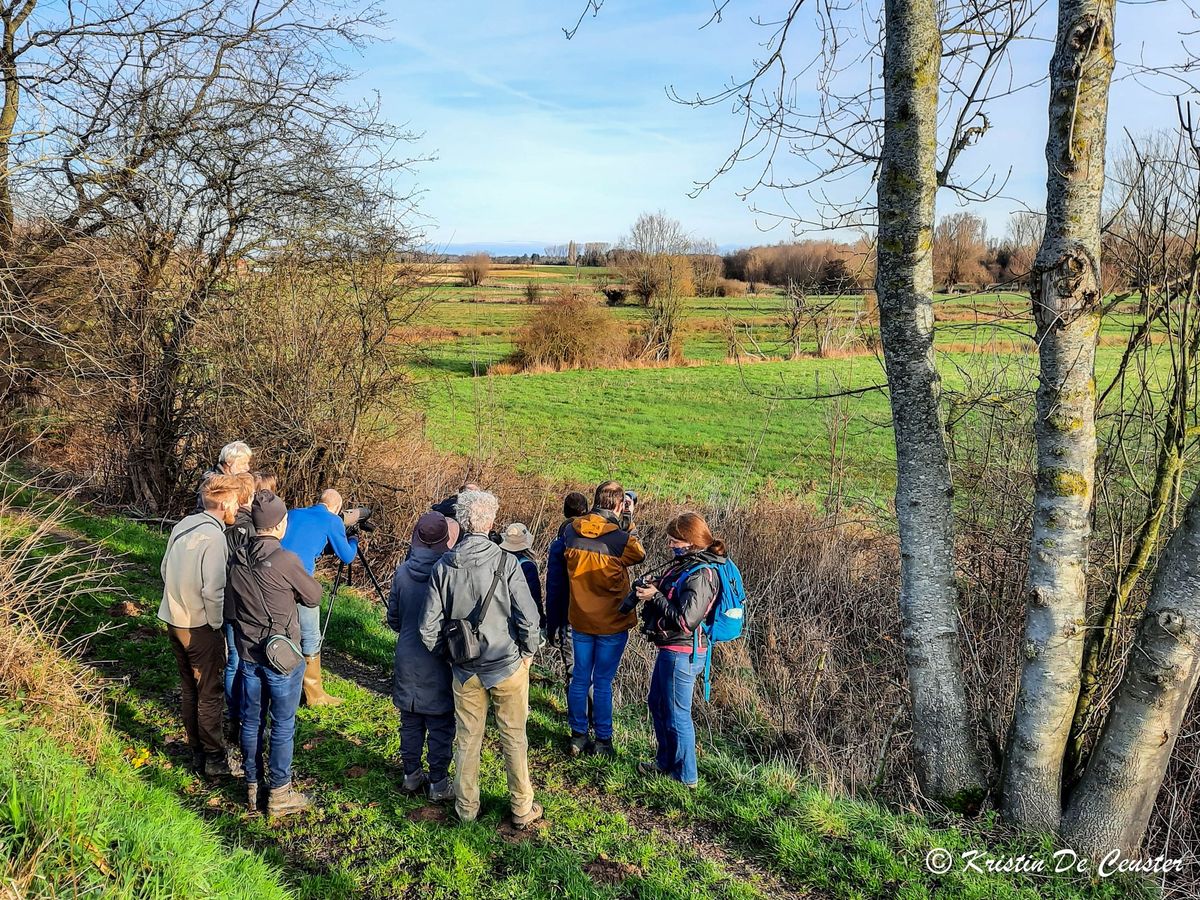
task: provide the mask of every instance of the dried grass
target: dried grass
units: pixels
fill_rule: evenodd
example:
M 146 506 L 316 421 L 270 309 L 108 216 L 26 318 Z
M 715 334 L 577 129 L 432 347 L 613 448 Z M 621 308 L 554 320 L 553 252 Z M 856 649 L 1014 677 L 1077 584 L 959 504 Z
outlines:
M 63 643 L 63 627 L 74 601 L 103 590 L 109 570 L 94 553 L 89 553 L 65 541 L 61 531 L 62 506 L 31 510 L 17 507 L 6 497 L 0 497 L 0 700 L 19 699 L 23 715 L 82 758 L 94 763 L 107 720 L 96 679 L 69 657 L 72 646 Z

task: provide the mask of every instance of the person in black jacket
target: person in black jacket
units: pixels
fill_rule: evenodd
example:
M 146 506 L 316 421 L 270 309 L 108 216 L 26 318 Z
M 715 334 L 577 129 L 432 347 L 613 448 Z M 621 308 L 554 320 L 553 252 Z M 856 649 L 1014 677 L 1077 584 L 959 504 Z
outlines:
M 565 554 L 566 545 L 565 530 L 574 519 L 587 514 L 589 507 L 587 496 L 574 490 L 564 497 L 563 510 L 564 521 L 548 550 L 546 571 L 545 602 L 547 645 L 561 658 L 565 676 L 565 685 L 569 685 L 572 679 L 574 658 L 571 631 L 568 621 L 570 590 Z M 589 697 L 589 723 L 591 722 Z
M 694 726 L 691 713 L 695 679 L 703 673 L 708 643 L 701 627 L 719 594 L 720 579 L 713 566 L 722 563 L 726 554 L 724 542 L 714 538 L 704 518 L 693 512 L 686 512 L 669 521 L 666 530 L 668 545 L 676 559 L 661 576 L 636 592 L 643 603 L 642 631 L 658 648 L 648 700 L 657 741 L 656 759 L 637 764 L 640 773 L 666 775 L 694 788 L 698 781 Z
M 225 534 L 231 560 L 239 548 L 248 543 L 256 534 L 252 518 L 251 508 L 256 487 L 256 477 L 247 472 L 232 476 L 238 484 L 237 497 L 238 507 L 232 524 L 227 527 Z M 240 659 L 237 649 L 232 623 L 226 620 L 223 627 L 227 653 L 224 675 L 224 687 L 229 728 L 232 733 L 229 738 L 234 741 L 240 732 L 241 678 L 239 673 Z
M 241 742 L 250 810 L 257 810 L 259 775 L 266 775 L 269 792 L 267 810 L 270 815 L 285 815 L 306 809 L 310 804 L 309 798 L 292 788 L 291 766 L 294 748 L 295 723 L 305 669 L 302 663 L 285 675 L 270 667 L 264 650 L 268 637 L 283 634 L 298 647 L 301 638 L 296 604 L 318 607 L 323 593 L 320 583 L 307 572 L 299 558 L 279 544 L 287 526 L 287 507 L 281 499 L 269 491 L 256 492 L 251 513 L 257 535 L 239 549 L 230 563 L 226 594 L 226 617 L 232 621 L 243 683 Z M 271 723 L 268 771 L 263 774 L 263 753 L 268 717 Z

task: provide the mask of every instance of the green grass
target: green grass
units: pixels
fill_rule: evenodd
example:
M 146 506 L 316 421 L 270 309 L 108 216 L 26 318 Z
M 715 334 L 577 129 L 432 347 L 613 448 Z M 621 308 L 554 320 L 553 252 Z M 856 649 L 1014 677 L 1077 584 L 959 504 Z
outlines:
M 125 746 L 150 749 L 148 766 L 119 773 L 120 784 L 110 789 L 104 769 L 91 773 L 59 755 L 35 757 L 47 784 L 58 783 L 59 770 L 95 781 L 98 797 L 152 795 L 174 815 L 207 821 L 195 842 L 194 866 L 209 858 L 206 840 L 229 849 L 224 868 L 203 877 L 246 871 L 241 887 L 276 866 L 283 887 L 302 897 L 589 898 L 759 898 L 771 896 L 773 884 L 816 898 L 1021 898 L 1149 898 L 1154 892 L 1145 882 L 973 874 L 930 875 L 922 865 L 932 847 L 1047 853 L 1050 844 L 991 843 L 992 820 L 974 823 L 951 817 L 935 823 L 860 799 L 832 797 L 786 766 L 750 763 L 733 745 L 705 740 L 701 760 L 701 787 L 694 793 L 669 780 L 640 778 L 633 761 L 649 752 L 650 740 L 641 703 L 620 710 L 617 735 L 623 754 L 617 761 L 566 758 L 563 689 L 538 674 L 531 697 L 531 769 L 550 824 L 528 841 L 509 843 L 496 830 L 507 807 L 502 763 L 494 742 L 484 746 L 483 816 L 470 826 L 416 819 L 422 804 L 399 792 L 397 717 L 387 696 L 327 674 L 330 690 L 347 699 L 341 707 L 300 711 L 296 744 L 295 777 L 318 799 L 315 812 L 274 823 L 242 814 L 240 784 L 201 782 L 184 769 L 174 694 L 176 676 L 161 624 L 152 617 L 161 587 L 156 574 L 163 534 L 113 518 L 74 513 L 70 529 L 89 536 L 127 563 L 117 587 L 146 611 L 139 617 L 114 621 L 106 613 L 113 596 L 81 600 L 73 616 L 72 633 L 84 634 L 107 622 L 111 629 L 92 638 L 92 655 L 111 679 L 108 693 Z M 395 642 L 376 603 L 348 591 L 338 601 L 328 645 L 382 676 L 389 671 Z M 601 883 L 588 872 L 599 859 L 628 867 L 616 884 Z M 115 799 L 110 812 L 123 829 L 136 827 Z M 27 753 L 48 753 L 32 731 L 11 739 L 33 743 Z M 726 869 L 723 860 L 741 858 L 751 865 Z M 138 850 L 143 867 L 160 851 Z M 0 785 L 5 762 L 15 754 L 0 751 Z
M 784 299 L 776 293 L 740 298 L 695 298 L 685 301 L 682 330 L 687 367 L 477 377 L 512 353 L 516 332 L 536 307 L 516 302 L 445 302 L 432 305 L 426 323 L 453 335 L 425 343 L 416 372 L 425 382 L 426 434 L 439 448 L 470 456 L 483 455 L 510 463 L 524 472 L 580 485 L 612 477 L 668 497 L 707 500 L 757 492 L 810 495 L 819 502 L 834 478 L 844 478 L 845 494 L 884 504 L 894 489 L 894 454 L 886 393 L 870 392 L 833 402 L 797 399 L 885 382 L 881 359 L 870 352 L 844 359 L 803 358 L 785 361 L 729 363 L 722 321 L 735 322 L 743 347 L 786 356 L 790 351 L 777 316 Z M 1023 384 L 1028 401 L 1005 415 L 1030 416 L 1033 408 L 1032 376 L 1037 366 L 1026 296 L 999 295 L 937 297 L 938 323 L 934 339 L 948 408 L 959 399 Z M 1102 345 L 1098 352 L 1098 382 L 1114 369 L 1122 348 Z M 1124 335 L 1130 319 L 1121 311 L 1106 319 L 1104 335 Z M 634 324 L 647 316 L 637 305 L 616 308 L 613 314 Z M 841 316 L 851 315 L 859 300 L 845 297 L 838 308 Z M 815 337 L 809 328 L 802 349 L 815 350 Z
M 276 868 L 255 851 L 223 842 L 217 832 L 194 812 L 185 808 L 176 792 L 144 782 L 121 753 L 115 739 L 105 742 L 97 766 L 87 767 L 35 729 L 22 729 L 20 701 L 11 701 L 0 710 L 0 858 L 0 895 L 6 878 L 28 883 L 29 896 L 98 896 L 116 898 L 197 897 L 281 898 L 289 896 Z

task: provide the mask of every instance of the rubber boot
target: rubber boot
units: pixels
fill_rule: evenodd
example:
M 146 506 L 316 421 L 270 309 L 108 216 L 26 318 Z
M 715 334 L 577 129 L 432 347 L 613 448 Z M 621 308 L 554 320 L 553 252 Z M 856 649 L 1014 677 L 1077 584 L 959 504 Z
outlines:
M 323 688 L 320 658 L 320 654 L 305 657 L 306 663 L 303 679 L 303 698 L 306 705 L 314 707 L 321 706 L 335 706 L 344 702 L 342 698 L 337 698 L 326 693 Z

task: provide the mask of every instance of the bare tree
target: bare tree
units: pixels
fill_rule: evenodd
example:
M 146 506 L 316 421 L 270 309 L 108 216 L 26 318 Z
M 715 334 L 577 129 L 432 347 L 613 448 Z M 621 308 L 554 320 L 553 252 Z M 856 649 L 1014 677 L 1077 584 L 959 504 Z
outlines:
M 654 213 L 642 213 L 619 244 L 622 252 L 618 267 L 624 280 L 630 284 L 632 292 L 647 307 L 655 297 L 665 291 L 675 289 L 679 274 L 672 271 L 672 259 L 687 254 L 690 248 L 690 241 L 680 222 L 661 211 Z
M 1086 580 L 1096 456 L 1095 403 L 1095 356 L 1101 303 L 1100 236 L 1108 97 L 1113 67 L 1113 20 L 1115 0 L 1060 0 L 1055 52 L 1050 63 L 1049 132 L 1046 147 L 1048 172 L 1045 234 L 1031 274 L 1033 316 L 1036 323 L 1041 373 L 1036 398 L 1037 470 L 1022 669 L 1002 782 L 1003 809 L 1009 820 L 1026 827 L 1055 832 L 1062 813 L 1063 763 L 1078 696 L 1086 619 Z
M 940 218 L 935 229 L 933 250 L 935 277 L 949 291 L 962 282 L 970 282 L 977 285 L 983 281 L 986 274 L 981 263 L 986 251 L 986 222 L 981 216 L 968 212 L 957 212 Z
M 884 66 L 885 123 L 878 189 L 879 240 L 876 286 L 897 456 L 896 506 L 901 538 L 902 579 L 900 596 L 914 727 L 915 751 L 922 788 L 932 795 L 964 806 L 976 802 L 985 792 L 985 780 L 975 747 L 963 682 L 957 620 L 951 478 L 939 403 L 940 381 L 933 359 L 932 256 L 936 161 L 940 41 L 934 0 L 889 0 L 885 5 L 886 32 Z
M 723 262 L 716 244 L 711 241 L 698 241 L 691 247 L 691 260 L 693 273 L 694 289 L 697 296 L 704 297 L 715 296 L 718 283 L 723 274 Z
M 460 264 L 460 272 L 465 286 L 472 287 L 477 287 L 483 284 L 489 273 L 491 265 L 491 258 L 489 254 L 481 252 L 463 257 Z

